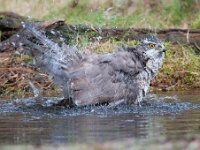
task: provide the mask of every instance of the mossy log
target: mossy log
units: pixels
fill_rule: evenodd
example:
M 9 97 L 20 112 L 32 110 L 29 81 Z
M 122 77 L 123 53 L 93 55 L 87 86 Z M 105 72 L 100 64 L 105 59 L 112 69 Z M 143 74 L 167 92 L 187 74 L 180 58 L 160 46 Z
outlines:
M 15 34 L 21 30 L 23 23 L 37 23 L 40 27 L 40 29 L 45 31 L 47 35 L 51 37 L 51 39 L 57 41 L 58 37 L 61 35 L 67 44 L 70 44 L 70 41 L 81 35 L 85 35 L 91 40 L 97 40 L 99 36 L 102 40 L 106 40 L 109 38 L 113 38 L 117 40 L 138 40 L 145 37 L 148 34 L 152 33 L 158 35 L 158 37 L 165 41 L 169 41 L 173 43 L 189 44 L 194 46 L 198 50 L 200 51 L 200 29 L 162 29 L 158 30 L 139 28 L 141 29 L 131 28 L 124 28 L 98 27 L 83 25 L 73 25 L 65 23 L 64 20 L 41 21 L 39 20 L 27 18 L 11 12 L 0 12 L 0 40 L 3 41 L 10 38 L 14 34 Z M 0 51 L 9 50 L 9 44 L 4 45 L 0 44 Z M 59 35 L 52 34 L 52 30 L 58 31 Z

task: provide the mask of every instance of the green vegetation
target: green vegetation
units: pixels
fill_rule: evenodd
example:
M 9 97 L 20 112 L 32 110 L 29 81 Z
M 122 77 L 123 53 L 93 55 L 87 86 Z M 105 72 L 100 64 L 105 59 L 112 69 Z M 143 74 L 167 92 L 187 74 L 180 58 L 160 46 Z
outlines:
M 164 16 L 168 16 L 167 17 L 171 23 L 172 23 L 176 25 L 177 25 L 184 21 L 184 22 L 188 23 L 190 22 L 188 22 L 192 13 L 194 13 L 193 9 L 195 4 L 195 1 L 193 0 L 173 0 L 173 2 L 166 4 L 166 6 L 164 8 Z
M 57 1 L 53 0 L 37 0 L 33 1 L 25 0 L 10 0 L 8 1 L 0 0 L 0 11 L 9 11 L 13 10 L 18 13 L 24 16 L 29 16 L 34 18 L 47 19 L 59 19 L 57 18 L 65 19 L 68 23 L 77 24 L 85 24 L 101 26 L 133 27 L 159 28 L 180 27 L 187 27 L 189 23 L 194 25 L 191 27 L 197 28 L 199 24 L 198 18 L 200 11 L 200 2 L 196 0 L 147 0 L 143 1 L 135 0 L 100 0 L 61 0 Z
M 199 54 L 198 56 L 192 47 L 180 45 L 173 45 L 170 43 L 165 43 L 166 47 L 168 51 L 167 51 L 165 60 L 162 68 L 155 80 L 154 83 L 155 84 L 162 89 L 170 90 L 179 89 L 181 89 L 200 88 L 200 56 Z
M 200 28 L 200 12 L 194 21 L 193 20 L 192 27 L 195 28 Z
M 122 1 L 124 0 L 118 1 L 114 1 L 109 2 L 108 0 L 104 0 L 100 2 L 88 0 L 81 0 L 78 5 L 73 7 L 69 4 L 64 6 L 60 9 L 54 10 L 47 15 L 42 18 L 46 19 L 59 18 L 64 18 L 68 22 L 74 24 L 85 24 L 101 26 L 106 26 L 129 27 L 133 27 L 156 28 L 162 28 L 175 27 L 184 26 L 193 23 L 196 19 L 196 15 L 191 15 L 198 12 L 199 7 L 200 3 L 194 0 L 175 0 L 167 1 L 163 0 L 145 1 Z

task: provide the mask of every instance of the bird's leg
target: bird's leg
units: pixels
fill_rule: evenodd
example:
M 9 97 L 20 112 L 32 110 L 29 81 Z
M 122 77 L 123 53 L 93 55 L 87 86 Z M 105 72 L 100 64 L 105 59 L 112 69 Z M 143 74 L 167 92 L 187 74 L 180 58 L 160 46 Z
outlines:
M 70 91 L 68 81 L 67 84 L 63 86 L 63 92 L 64 96 L 63 100 L 62 100 L 57 104 L 55 105 L 58 106 L 65 106 L 72 107 L 76 105 L 74 103 L 71 96 L 70 95 Z
M 141 88 L 138 92 L 138 94 L 136 100 L 136 104 L 140 107 L 142 107 L 141 103 L 143 98 L 143 90 Z

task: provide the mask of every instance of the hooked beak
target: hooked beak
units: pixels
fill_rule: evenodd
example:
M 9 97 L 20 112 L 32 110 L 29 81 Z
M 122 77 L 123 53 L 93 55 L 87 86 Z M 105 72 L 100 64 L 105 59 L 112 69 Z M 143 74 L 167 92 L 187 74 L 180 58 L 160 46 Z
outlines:
M 166 52 L 166 49 L 164 48 L 162 48 L 162 52 Z

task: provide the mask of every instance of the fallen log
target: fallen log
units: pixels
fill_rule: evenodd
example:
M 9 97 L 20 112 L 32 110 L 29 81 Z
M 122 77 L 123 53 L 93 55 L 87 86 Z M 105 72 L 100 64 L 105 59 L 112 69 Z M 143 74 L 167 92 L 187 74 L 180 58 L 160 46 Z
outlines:
M 47 36 L 51 37 L 52 40 L 59 42 L 58 37 L 61 36 L 67 44 L 71 44 L 70 41 L 74 39 L 80 35 L 86 35 L 91 40 L 99 40 L 99 36 L 102 40 L 106 40 L 110 38 L 113 38 L 117 40 L 138 40 L 145 37 L 148 34 L 157 34 L 159 38 L 165 41 L 169 41 L 175 44 L 176 43 L 193 45 L 200 53 L 200 29 L 159 29 L 159 30 L 140 28 L 142 29 L 130 28 L 120 28 L 114 27 L 116 28 L 106 27 L 98 27 L 83 25 L 73 25 L 65 23 L 64 24 L 64 20 L 43 21 L 27 18 L 11 12 L 1 12 L 0 15 L 0 33 L 1 31 L 0 38 L 2 42 L 18 32 L 22 29 L 23 23 L 36 23 L 40 26 L 41 30 L 45 31 Z M 1 51 L 9 50 L 9 44 L 2 43 L 0 46 Z

